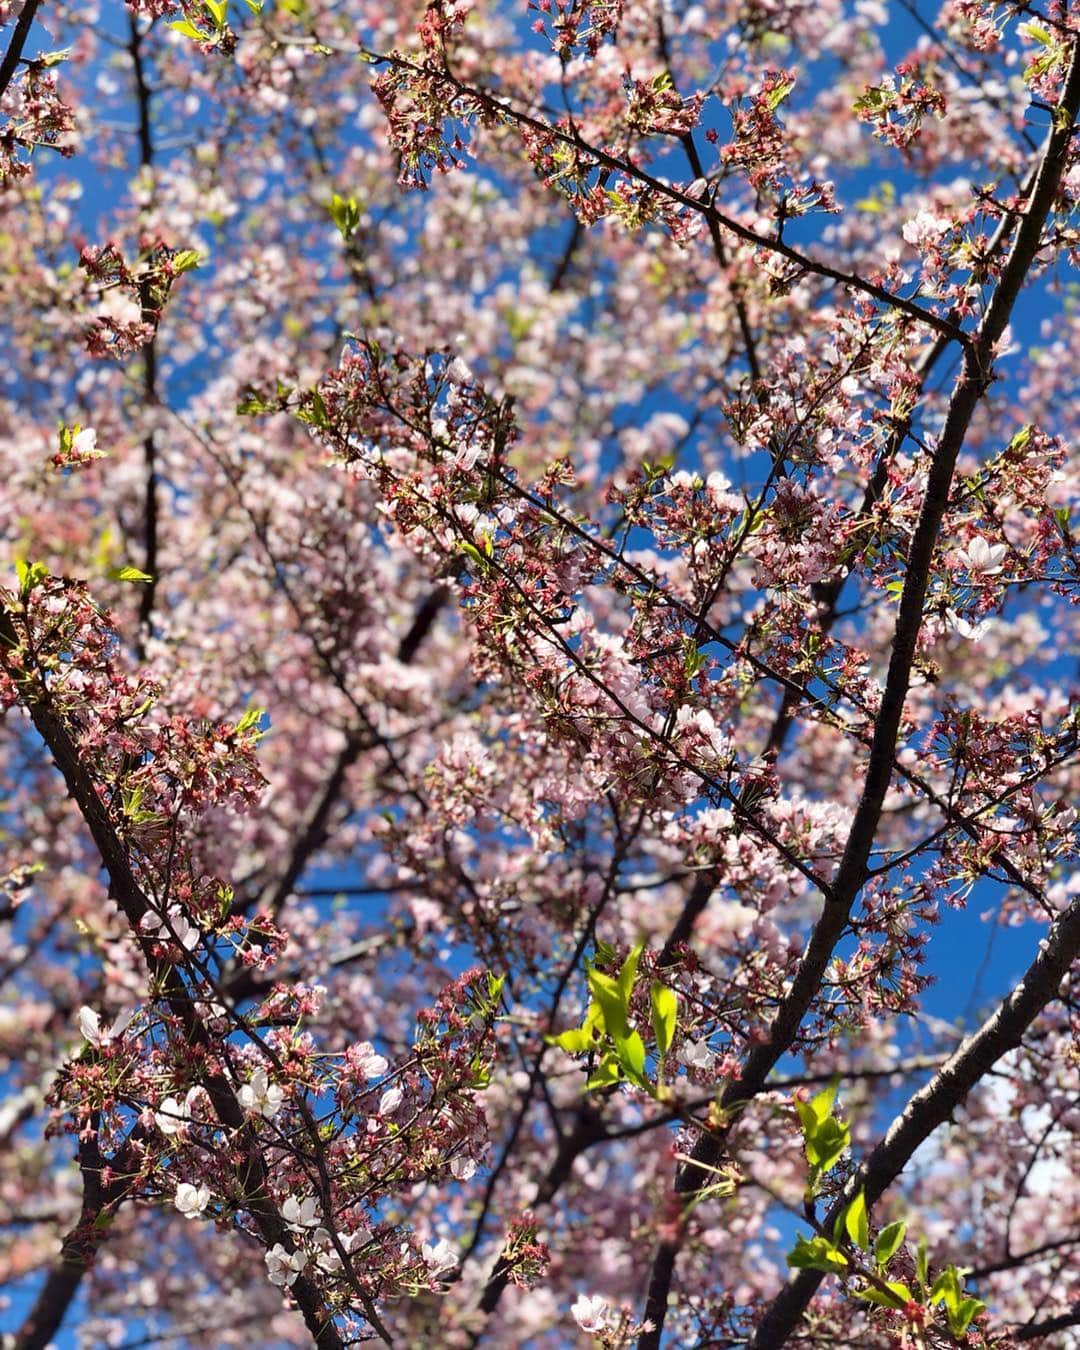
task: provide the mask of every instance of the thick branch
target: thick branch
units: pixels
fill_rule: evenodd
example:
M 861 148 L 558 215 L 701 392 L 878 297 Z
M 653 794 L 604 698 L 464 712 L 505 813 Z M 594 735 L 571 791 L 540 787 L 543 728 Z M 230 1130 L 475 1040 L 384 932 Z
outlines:
M 79 1143 L 79 1162 L 83 1183 L 83 1198 L 79 1220 L 63 1240 L 59 1257 L 46 1278 L 30 1311 L 15 1337 L 14 1350 L 44 1350 L 56 1335 L 86 1273 L 107 1233 L 107 1227 L 100 1221 L 125 1198 L 138 1174 L 131 1138 L 109 1166 L 115 1177 L 108 1185 L 101 1184 L 105 1163 L 94 1136 Z
M 38 733 L 50 751 L 93 838 L 110 881 L 110 893 L 125 916 L 149 966 L 156 987 L 161 990 L 189 1045 L 210 1048 L 212 1039 L 193 1002 L 177 966 L 154 955 L 152 942 L 140 933 L 140 923 L 151 907 L 136 877 L 125 844 L 118 835 L 108 811 L 63 719 L 53 710 L 48 690 L 34 671 L 10 670 Z M 243 1202 L 268 1247 L 279 1243 L 293 1250 L 291 1235 L 268 1193 L 264 1163 L 252 1130 L 230 1082 L 219 1072 L 209 1074 L 203 1082 L 219 1121 L 245 1144 L 243 1162 L 236 1171 Z M 292 1291 L 314 1341 L 321 1350 L 342 1350 L 342 1341 L 315 1285 L 305 1276 L 299 1276 Z M 0 609 L 0 650 L 17 647 L 19 642 L 9 613 Z M 69 1260 L 67 1277 L 54 1270 L 58 1288 L 86 1269 Z
M 867 866 L 889 785 L 939 528 L 947 505 L 953 472 L 973 416 L 992 379 L 993 355 L 1036 254 L 1065 166 L 1080 99 L 1080 43 L 1073 50 L 1059 111 L 1045 144 L 1027 210 L 1019 224 L 997 286 L 973 341 L 966 347 L 964 361 L 929 470 L 922 507 L 911 544 L 883 696 L 872 738 L 863 788 L 836 877 L 792 983 L 771 1024 L 767 1040 L 748 1054 L 741 1078 L 728 1083 L 720 1099 L 721 1109 L 731 1110 L 762 1092 L 770 1071 L 791 1046 L 818 989 L 867 875 Z M 644 1316 L 655 1327 L 639 1339 L 639 1350 L 658 1350 L 679 1247 L 677 1240 L 661 1242 L 654 1260 Z M 675 1180 L 675 1194 L 690 1196 L 709 1183 L 710 1173 L 722 1156 L 725 1140 L 723 1134 L 702 1136 Z
M 1070 1311 L 1038 1323 L 1031 1323 L 1010 1329 L 1011 1336 L 1014 1341 L 1021 1342 L 1037 1339 L 1075 1326 L 1080 1325 L 1080 1303 Z
M 151 580 L 143 584 L 140 595 L 138 646 L 140 657 L 145 656 L 145 644 L 151 633 L 158 581 L 158 529 L 159 519 L 157 451 L 154 430 L 149 430 L 143 438 L 144 478 L 143 532 L 144 542 L 143 569 Z M 129 12 L 129 53 L 132 63 L 138 111 L 139 165 L 146 171 L 152 166 L 154 155 L 151 103 L 152 93 L 147 78 L 139 22 L 134 14 Z M 146 409 L 152 409 L 157 401 L 156 321 L 154 335 L 144 348 L 142 382 Z M 148 279 L 140 286 L 140 299 L 145 317 L 155 311 Z
M 1056 994 L 1059 986 L 1080 951 L 1080 899 L 1075 900 L 1054 925 L 1039 953 L 1018 985 L 981 1029 L 965 1040 L 930 1082 L 916 1092 L 867 1161 L 853 1174 L 822 1223 L 827 1230 L 859 1191 L 864 1189 L 868 1205 L 872 1205 L 894 1181 L 932 1132 L 947 1121 L 969 1092 L 1005 1053 L 1019 1045 L 1026 1030 Z M 822 1272 L 802 1270 L 793 1277 L 769 1307 L 750 1342 L 747 1350 L 777 1350 L 786 1343 L 824 1277 Z
M 26 0 L 18 19 L 7 50 L 0 65 L 0 97 L 5 93 L 13 77 L 40 4 L 40 0 Z
M 744 242 L 782 257 L 804 271 L 865 294 L 880 304 L 899 311 L 954 340 L 968 342 L 964 332 L 947 319 L 856 274 L 843 272 L 790 246 L 777 237 L 764 235 L 718 210 L 712 202 L 696 198 L 651 174 L 639 166 L 517 108 L 507 98 L 496 95 L 460 80 L 447 69 L 421 65 L 397 54 L 363 51 L 375 65 L 381 64 L 448 84 L 455 92 L 480 104 L 487 115 L 510 121 L 572 149 L 602 168 L 622 174 L 657 195 L 698 213 Z

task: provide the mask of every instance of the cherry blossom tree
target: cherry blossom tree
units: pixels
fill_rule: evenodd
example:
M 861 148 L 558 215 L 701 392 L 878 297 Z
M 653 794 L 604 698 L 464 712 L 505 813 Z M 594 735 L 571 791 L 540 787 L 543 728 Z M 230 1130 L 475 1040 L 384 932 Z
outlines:
M 130 5 L 0 0 L 0 307 L 5 338 L 0 414 L 2 887 L 0 891 L 0 1323 L 5 1345 L 519 1347 L 1066 1347 L 1080 1345 L 1080 944 L 1077 447 L 1080 6 L 974 0 L 732 0 L 467 0 L 390 7 L 364 0 L 134 0 Z M 1016 979 L 991 980 L 988 940 L 1007 948 Z

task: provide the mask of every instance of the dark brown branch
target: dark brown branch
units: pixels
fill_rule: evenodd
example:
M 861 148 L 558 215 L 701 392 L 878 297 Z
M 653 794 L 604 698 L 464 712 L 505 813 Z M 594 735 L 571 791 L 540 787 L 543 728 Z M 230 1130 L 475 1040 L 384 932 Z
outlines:
M 1070 1311 L 1038 1323 L 1031 1323 L 1011 1328 L 1010 1333 L 1013 1340 L 1022 1342 L 1037 1339 L 1080 1324 L 1080 1303 Z
M 8 47 L 0 66 L 0 97 L 5 93 L 13 77 L 40 4 L 40 0 L 27 0 L 18 18 Z
M 584 228 L 580 220 L 575 216 L 573 226 L 564 249 L 553 271 L 549 284 L 549 290 L 554 293 L 562 289 L 568 276 L 576 252 L 584 236 Z
M 1080 1232 L 1070 1237 L 1054 1240 L 970 1270 L 967 1277 L 974 1282 L 993 1274 L 1020 1268 L 1049 1254 L 1074 1246 L 1080 1246 Z
M 150 579 L 141 586 L 136 647 L 141 660 L 145 655 L 146 643 L 151 634 L 158 585 L 159 521 L 157 450 L 154 430 L 149 430 L 143 438 L 144 480 L 143 525 L 143 570 Z M 143 37 L 136 14 L 128 11 L 129 35 L 128 50 L 132 64 L 138 112 L 139 164 L 144 171 L 152 167 L 154 157 L 152 114 L 152 92 L 147 80 L 143 49 Z M 143 351 L 142 385 L 145 413 L 157 404 L 157 307 L 152 295 L 152 283 L 149 277 L 140 283 L 140 299 L 144 319 L 150 318 L 155 332 Z
M 1058 116 L 1045 144 L 1026 212 L 1019 223 L 999 281 L 973 341 L 968 345 L 929 471 L 922 506 L 911 544 L 884 690 L 871 744 L 862 792 L 835 879 L 791 985 L 770 1026 L 767 1040 L 748 1054 L 741 1078 L 729 1084 L 721 1096 L 721 1109 L 731 1110 L 760 1093 L 773 1067 L 790 1048 L 809 1009 L 867 875 L 867 867 L 889 784 L 939 528 L 947 505 L 954 468 L 975 411 L 991 383 L 994 353 L 1033 261 L 1065 167 L 1080 98 L 1080 46 L 1073 49 Z M 639 1338 L 639 1350 L 659 1350 L 678 1250 L 678 1240 L 664 1240 L 656 1250 L 644 1315 L 654 1327 Z M 690 1197 L 709 1183 L 710 1173 L 723 1155 L 723 1134 L 702 1136 L 676 1177 L 675 1194 Z
M 138 1176 L 138 1159 L 134 1145 L 145 1138 L 138 1126 L 116 1155 L 106 1163 L 95 1136 L 79 1139 L 78 1161 L 83 1183 L 83 1196 L 79 1220 L 63 1240 L 59 1257 L 46 1278 L 31 1309 L 15 1337 L 14 1350 L 43 1350 L 53 1340 L 77 1292 L 83 1276 L 92 1264 L 108 1230 L 107 1221 L 126 1197 Z M 113 1179 L 106 1185 L 102 1179 L 107 1167 Z
M 63 719 L 53 710 L 49 691 L 37 671 L 7 667 L 36 730 L 48 748 L 95 843 L 110 882 L 110 895 L 125 917 L 149 967 L 153 981 L 180 1024 L 188 1045 L 209 1048 L 213 1041 L 175 965 L 155 955 L 153 942 L 140 932 L 141 919 L 152 909 L 137 879 L 127 849 Z M 242 1143 L 244 1156 L 236 1171 L 243 1203 L 268 1248 L 278 1243 L 293 1251 L 293 1238 L 267 1191 L 265 1167 L 254 1134 L 231 1084 L 220 1071 L 208 1075 L 203 1082 L 218 1120 Z M 313 1340 L 320 1350 L 343 1350 L 343 1344 L 316 1286 L 302 1274 L 293 1286 L 293 1293 Z M 0 606 L 0 659 L 19 646 L 18 634 L 8 610 Z M 61 1261 L 68 1273 L 54 1272 L 57 1289 L 62 1292 L 68 1280 L 80 1278 L 87 1265 Z
M 831 1231 L 831 1225 L 860 1190 L 864 1190 L 868 1205 L 874 1204 L 895 1180 L 932 1132 L 947 1121 L 971 1090 L 1004 1054 L 1018 1046 L 1028 1027 L 1057 994 L 1059 985 L 1080 951 L 1080 899 L 1075 900 L 1054 925 L 1020 983 L 976 1033 L 966 1039 L 929 1083 L 917 1091 L 865 1163 L 853 1174 L 822 1223 Z M 749 1350 L 779 1350 L 792 1334 L 824 1276 L 822 1272 L 802 1270 L 792 1278 L 768 1308 L 749 1344 Z
M 711 203 L 694 198 L 636 165 L 537 118 L 516 107 L 507 99 L 461 81 L 447 69 L 418 64 L 395 53 L 378 53 L 359 49 L 374 65 L 385 65 L 446 83 L 459 94 L 480 104 L 487 115 L 508 120 L 570 148 L 605 169 L 622 174 L 663 198 L 695 211 L 741 240 L 786 259 L 801 270 L 870 296 L 879 303 L 903 313 L 953 340 L 968 344 L 968 335 L 950 321 L 856 274 L 845 273 L 803 253 L 777 238 L 763 235 L 720 211 Z

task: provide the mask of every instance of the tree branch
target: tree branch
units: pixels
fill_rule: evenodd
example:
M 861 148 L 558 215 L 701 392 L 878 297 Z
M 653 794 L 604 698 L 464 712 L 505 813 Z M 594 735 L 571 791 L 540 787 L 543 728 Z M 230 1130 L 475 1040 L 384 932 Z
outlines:
M 152 909 L 136 877 L 127 849 L 116 831 L 106 805 L 63 719 L 53 709 L 48 687 L 34 669 L 7 668 L 39 735 L 47 746 L 94 841 L 110 881 L 110 894 L 124 915 L 148 965 L 156 988 L 160 989 L 172 1013 L 178 1018 L 188 1044 L 208 1049 L 213 1042 L 176 965 L 155 955 L 152 941 L 139 930 L 142 919 Z M 244 1158 L 236 1173 L 244 1205 L 268 1248 L 278 1243 L 293 1251 L 291 1234 L 268 1193 L 264 1163 L 253 1133 L 233 1088 L 220 1071 L 208 1074 L 203 1082 L 218 1119 L 242 1143 Z M 293 1294 L 314 1341 L 321 1350 L 343 1350 L 343 1344 L 316 1286 L 302 1274 L 293 1286 Z M 20 643 L 13 621 L 6 608 L 0 606 L 0 660 Z M 66 1275 L 54 1269 L 56 1290 L 63 1292 L 69 1280 L 79 1280 L 87 1265 L 60 1259 L 69 1268 Z
M 1080 42 L 1074 46 L 1055 123 L 1046 139 L 1026 212 L 1021 219 L 997 285 L 974 339 L 968 345 L 929 471 L 922 506 L 910 549 L 884 690 L 871 744 L 863 788 L 838 870 L 789 991 L 777 1011 L 765 1042 L 748 1053 L 741 1078 L 728 1083 L 720 1099 L 721 1110 L 730 1110 L 761 1092 L 773 1067 L 789 1049 L 817 991 L 867 874 L 867 866 L 889 785 L 939 528 L 947 505 L 954 468 L 975 411 L 991 383 L 994 352 L 1033 261 L 1065 167 L 1080 99 Z M 678 1239 L 659 1243 L 649 1283 L 644 1316 L 655 1328 L 639 1337 L 638 1350 L 658 1350 L 673 1278 Z M 725 1135 L 703 1135 L 676 1176 L 675 1193 L 689 1197 L 708 1184 L 711 1171 L 722 1157 Z
M 1015 989 L 976 1033 L 965 1039 L 933 1079 L 917 1091 L 865 1163 L 854 1172 L 822 1222 L 827 1230 L 861 1189 L 869 1206 L 879 1199 L 934 1130 L 947 1121 L 969 1092 L 1005 1053 L 1019 1045 L 1025 1031 L 1053 998 L 1080 949 L 1080 899 L 1076 899 L 1054 924 L 1039 953 Z M 821 1271 L 799 1270 L 771 1304 L 750 1340 L 748 1350 L 777 1350 L 787 1342 L 825 1275 Z
M 0 66 L 0 97 L 5 93 L 13 77 L 40 4 L 40 0 L 26 0 L 16 23 L 9 45 Z

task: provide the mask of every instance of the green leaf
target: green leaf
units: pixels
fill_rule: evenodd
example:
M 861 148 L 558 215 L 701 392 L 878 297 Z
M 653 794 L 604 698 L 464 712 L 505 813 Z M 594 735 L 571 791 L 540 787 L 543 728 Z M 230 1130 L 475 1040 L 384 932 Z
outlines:
M 973 1318 L 985 1309 L 986 1304 L 973 1297 L 965 1297 L 953 1307 L 949 1307 L 946 1312 L 949 1329 L 956 1338 L 964 1336 Z
M 174 271 L 180 273 L 192 270 L 198 267 L 200 258 L 198 250 L 180 250 L 173 258 L 171 264 Z
M 894 1309 L 903 1307 L 912 1300 L 912 1294 L 905 1284 L 894 1282 L 888 1282 L 885 1289 L 869 1286 L 855 1292 L 855 1296 L 878 1306 Z
M 902 1221 L 897 1221 L 888 1225 L 879 1232 L 874 1245 L 874 1251 L 875 1259 L 881 1267 L 885 1267 L 902 1244 L 906 1233 L 906 1224 Z
M 925 1239 L 920 1239 L 917 1249 L 915 1263 L 916 1276 L 921 1288 L 925 1294 L 928 1278 L 927 1244 Z
M 589 1050 L 595 1042 L 591 1030 L 584 1027 L 570 1029 L 557 1035 L 545 1038 L 549 1044 L 553 1044 L 570 1054 L 580 1054 Z
M 850 1127 L 831 1116 L 806 1140 L 806 1155 L 809 1163 L 823 1173 L 828 1172 L 840 1159 L 850 1143 Z
M 214 21 L 216 29 L 220 30 L 224 28 L 227 8 L 227 0 L 203 0 L 204 5 L 211 15 Z
M 655 981 L 650 988 L 651 1020 L 658 1051 L 661 1056 L 666 1055 L 673 1039 L 677 1021 L 678 999 L 675 991 Z
M 269 410 L 272 405 L 255 392 L 249 392 L 236 405 L 236 414 L 240 416 L 248 416 L 260 414 Z
M 109 569 L 107 574 L 110 579 L 125 582 L 150 583 L 154 580 L 152 576 L 131 565 L 125 565 Z
M 310 399 L 305 405 L 297 410 L 296 416 L 299 421 L 319 429 L 324 429 L 330 426 L 330 418 L 323 399 L 319 390 L 315 389 L 310 392 Z
M 456 541 L 456 548 L 467 556 L 475 564 L 481 568 L 485 566 L 487 560 L 477 547 L 469 541 L 460 539 Z
M 586 1090 L 594 1090 L 615 1085 L 622 1079 L 619 1064 L 615 1055 L 610 1053 L 605 1055 L 586 1084 Z
M 844 1214 L 844 1224 L 848 1237 L 859 1248 L 863 1250 L 870 1250 L 867 1206 L 864 1192 L 860 1191 L 848 1206 Z
M 246 709 L 234 728 L 237 735 L 243 735 L 258 728 L 265 714 L 265 709 L 258 707 L 253 707 Z
M 794 81 L 783 81 L 770 91 L 766 97 L 766 102 L 770 110 L 774 112 L 789 95 L 795 87 Z
M 587 974 L 587 981 L 591 996 L 600 1007 L 606 1032 L 613 1038 L 625 1036 L 629 1033 L 627 1018 L 628 1002 L 619 981 L 596 970 L 590 970 Z
M 809 1238 L 799 1236 L 793 1249 L 787 1256 L 788 1265 L 794 1268 L 802 1268 L 818 1270 L 828 1273 L 840 1272 L 847 1268 L 848 1262 L 842 1251 L 822 1235 Z
M 188 20 L 181 20 L 168 23 L 168 27 L 195 41 L 204 42 L 208 40 L 208 36 L 189 22 Z
M 344 198 L 335 192 L 326 208 L 330 216 L 345 242 L 349 240 L 359 225 L 360 217 L 360 209 L 357 201 L 354 197 Z
M 545 1043 L 557 1045 L 572 1054 L 584 1053 L 595 1048 L 601 1019 L 600 1007 L 594 1002 L 590 1002 L 583 1022 L 581 1026 L 553 1036 L 545 1036 Z
M 617 1058 L 627 1078 L 638 1086 L 646 1086 L 647 1081 L 644 1074 L 645 1058 L 645 1047 L 640 1035 L 636 1030 L 623 1037 L 613 1037 Z
M 961 1286 L 958 1273 L 954 1267 L 950 1265 L 937 1276 L 931 1288 L 929 1301 L 933 1304 L 945 1302 L 947 1306 L 952 1306 L 959 1302 L 961 1294 Z
M 817 1124 L 823 1124 L 831 1114 L 839 1086 L 839 1077 L 835 1077 L 830 1083 L 810 1100 L 808 1108 Z
M 1049 46 L 1053 40 L 1050 32 L 1041 25 L 1035 22 L 1026 22 L 1018 26 L 1017 30 L 1018 34 L 1022 35 L 1043 46 Z
M 16 558 L 14 562 L 19 586 L 20 597 L 25 600 L 35 588 L 48 577 L 48 570 L 43 563 L 28 563 L 25 559 Z
M 644 942 L 639 942 L 629 953 L 620 970 L 618 977 L 619 985 L 624 997 L 624 1001 L 628 1006 L 633 990 L 639 961 L 644 949 Z

